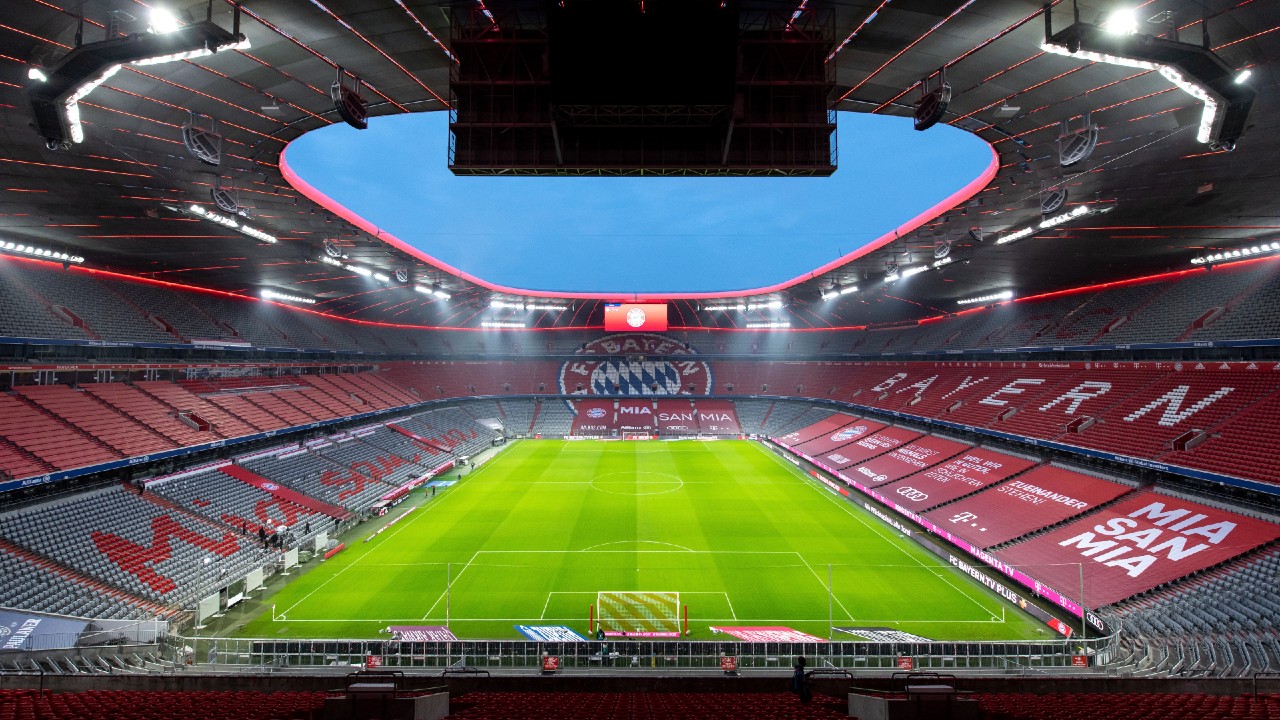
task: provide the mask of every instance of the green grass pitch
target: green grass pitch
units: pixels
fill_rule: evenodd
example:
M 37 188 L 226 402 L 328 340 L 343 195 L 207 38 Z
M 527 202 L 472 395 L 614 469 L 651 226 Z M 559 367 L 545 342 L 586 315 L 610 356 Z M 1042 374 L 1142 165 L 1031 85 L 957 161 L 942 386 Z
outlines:
M 566 625 L 587 636 L 589 608 L 599 591 L 679 592 L 689 612 L 691 639 L 710 639 L 715 625 L 784 625 L 825 638 L 829 635 L 828 565 L 835 626 L 892 627 L 934 639 L 966 640 L 1046 637 L 1036 620 L 1005 606 L 999 598 L 756 443 L 744 441 L 623 442 L 530 440 L 518 442 L 369 542 L 359 542 L 283 588 L 270 602 L 276 605 L 237 632 L 242 637 L 375 638 L 388 625 L 444 625 L 463 638 L 519 638 L 514 625 Z M 453 577 L 452 591 L 445 593 L 447 575 Z

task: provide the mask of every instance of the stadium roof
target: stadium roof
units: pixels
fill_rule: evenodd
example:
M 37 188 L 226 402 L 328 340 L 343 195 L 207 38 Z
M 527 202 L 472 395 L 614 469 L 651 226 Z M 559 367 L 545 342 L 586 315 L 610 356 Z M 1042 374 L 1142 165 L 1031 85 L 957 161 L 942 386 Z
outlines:
M 289 140 L 339 120 L 328 92 L 340 65 L 364 80 L 370 116 L 447 110 L 450 78 L 450 17 L 486 9 L 496 15 L 531 3 L 293 0 L 241 3 L 241 28 L 251 47 L 182 61 L 123 69 L 79 101 L 86 139 L 65 150 L 50 150 L 35 130 L 27 91 L 29 66 L 51 67 L 74 46 L 82 8 L 84 43 L 146 30 L 149 4 L 138 0 L 11 0 L 0 5 L 0 239 L 84 256 L 87 266 L 257 296 L 263 289 L 319 299 L 316 308 L 342 317 L 437 326 L 477 326 L 492 300 L 526 295 L 452 269 L 378 231 L 376 218 L 355 218 L 306 187 L 294 187 L 278 161 Z M 1196 139 L 1202 103 L 1153 70 L 1092 62 L 1042 51 L 1045 29 L 1039 2 L 1018 1 L 856 0 L 842 3 L 755 0 L 750 7 L 789 16 L 793 12 L 830 13 L 835 27 L 833 109 L 911 116 L 921 80 L 943 66 L 954 93 L 942 121 L 969 130 L 991 144 L 998 157 L 990 177 L 896 232 L 795 282 L 742 295 L 779 297 L 792 327 L 842 327 L 907 321 L 954 311 L 957 301 L 1010 289 L 1022 296 L 1192 267 L 1195 255 L 1277 239 L 1280 141 L 1274 114 L 1280 22 L 1269 3 L 1229 0 L 1199 3 L 1152 0 L 1137 8 L 1142 32 L 1158 35 L 1176 26 L 1181 41 L 1199 43 L 1205 16 L 1210 46 L 1231 69 L 1252 69 L 1248 84 L 1259 92 L 1235 152 L 1216 150 Z M 233 187 L 251 226 L 279 239 L 272 245 L 177 210 L 195 204 L 208 209 L 214 186 Z M 1064 173 L 1057 155 L 1061 121 L 1080 127 L 1086 112 L 1101 131 L 1091 157 Z M 193 112 L 224 135 L 221 166 L 204 165 L 187 153 L 181 135 Z M 740 327 L 745 317 L 706 311 L 706 296 L 677 300 L 673 321 L 685 326 Z M 600 297 L 586 297 L 537 318 L 540 327 L 598 324 Z M 1043 190 L 1060 185 L 1070 193 L 1060 213 L 1087 206 L 1091 213 L 1041 231 Z M 883 280 L 892 263 L 903 269 L 931 264 L 935 246 L 950 241 L 952 263 L 891 285 Z M 386 285 L 319 260 L 328 239 L 344 264 L 387 275 Z M 204 20 L 206 3 L 183 0 L 169 5 L 186 22 Z M 451 296 L 417 294 L 394 279 L 400 269 L 410 270 L 413 282 Z M 1119 3 L 1081 3 L 1080 16 L 1090 23 Z M 234 3 L 218 0 L 212 22 L 231 29 Z M 821 296 L 836 283 L 861 285 L 860 291 L 826 301 Z M 1054 30 L 1072 23 L 1070 1 L 1056 3 Z M 1026 228 L 1036 230 L 1018 242 L 996 245 L 995 238 Z

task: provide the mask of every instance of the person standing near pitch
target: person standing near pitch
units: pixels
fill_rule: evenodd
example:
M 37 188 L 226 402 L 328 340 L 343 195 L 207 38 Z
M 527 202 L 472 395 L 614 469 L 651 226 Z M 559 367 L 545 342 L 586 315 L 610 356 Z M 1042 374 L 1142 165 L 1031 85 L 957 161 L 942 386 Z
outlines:
M 798 695 L 802 703 L 806 704 L 812 699 L 812 692 L 808 685 L 807 676 L 805 670 L 806 664 L 806 660 L 804 656 L 798 656 L 794 666 L 794 670 L 791 681 L 791 691 Z

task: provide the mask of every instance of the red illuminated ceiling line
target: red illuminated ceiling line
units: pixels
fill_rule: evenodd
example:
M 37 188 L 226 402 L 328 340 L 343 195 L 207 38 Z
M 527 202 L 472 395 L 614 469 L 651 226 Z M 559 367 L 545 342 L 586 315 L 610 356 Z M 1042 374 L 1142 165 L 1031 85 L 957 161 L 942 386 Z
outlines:
M 1094 63 L 1078 66 L 1043 80 L 1019 91 L 974 110 L 966 114 L 949 121 L 954 124 L 962 121 L 976 114 L 999 104 L 1002 104 L 1015 97 L 1031 92 L 1052 82 L 1080 71 L 1093 65 Z
M 189 112 L 186 108 L 154 98 L 136 93 L 111 85 L 104 84 L 102 87 L 133 97 L 149 101 L 185 113 Z M 278 138 L 264 134 L 241 125 L 225 120 L 219 120 L 220 124 L 232 127 L 246 132 L 252 134 L 275 140 L 283 141 Z M 231 142 L 248 147 L 248 145 L 228 138 L 224 138 Z
M 283 70 L 264 61 L 250 53 L 243 50 L 237 50 L 236 52 L 246 58 L 273 70 L 287 78 L 298 83 L 327 98 L 329 93 Z
M 284 122 L 237 104 L 218 97 L 149 73 L 130 66 L 125 67 L 135 73 L 194 94 L 223 104 L 227 106 L 258 117 L 278 125 L 287 125 Z M 262 135 L 266 138 L 271 136 Z
M 266 92 L 260 88 L 246 83 L 217 70 L 188 60 L 187 64 L 201 69 L 233 82 L 247 89 L 257 93 L 271 100 L 282 102 L 314 118 L 323 122 L 328 123 L 329 121 L 317 114 L 310 111 L 305 108 Z M 260 114 L 242 107 L 240 109 L 255 114 Z
M 984 171 L 964 186 L 910 220 L 858 249 L 802 275 L 773 285 L 743 290 L 702 293 L 561 293 L 513 288 L 488 282 L 433 257 L 382 229 L 317 189 L 297 174 L 286 159 L 292 144 L 292 140 L 280 157 L 279 169 L 284 179 L 303 196 L 376 239 L 383 241 L 409 255 L 467 281 L 494 292 L 545 298 L 581 299 L 627 302 L 632 301 L 662 301 L 676 299 L 712 299 L 745 297 L 781 291 L 839 268 L 871 253 L 914 231 L 921 226 L 978 194 L 998 174 L 1000 156 L 988 142 L 991 156 Z
M 419 79 L 410 71 L 359 32 L 351 25 L 334 13 L 319 0 L 308 0 L 312 5 L 318 8 L 328 15 L 339 24 L 396 67 L 416 84 L 426 91 L 446 109 L 450 107 L 447 101 Z
M 1042 10 L 1038 9 L 1031 13 L 948 62 L 942 67 L 947 70 L 987 46 L 1025 24 L 1027 22 L 1041 14 Z M 912 90 L 920 86 L 923 80 L 917 81 L 889 100 L 873 109 L 871 113 L 876 113 L 899 99 Z M 1055 5 L 1062 0 L 1052 0 L 1049 6 Z
M 1179 32 L 1200 23 L 1204 20 L 1210 20 L 1222 15 L 1226 14 L 1234 10 L 1249 4 L 1255 0 L 1243 0 L 1237 4 L 1206 17 L 1196 19 L 1178 28 Z
M 224 0 L 230 5 L 237 8 L 243 13 L 282 37 L 288 40 L 317 58 L 334 68 L 338 67 L 337 63 L 307 45 L 267 20 L 257 13 L 242 5 L 236 0 Z M 408 112 L 407 108 L 393 100 L 367 81 L 361 80 L 361 84 L 403 112 Z
M 1280 30 L 1280 25 L 1266 30 L 1255 33 L 1251 35 L 1234 40 L 1212 48 L 1215 52 L 1224 48 L 1246 41 Z
M 869 74 L 860 82 L 844 93 L 841 97 L 837 99 L 836 103 L 842 102 L 885 68 L 930 35 L 944 24 L 959 14 L 976 0 L 966 0 L 963 4 L 946 17 L 936 23 L 927 31 Z
M 494 332 L 489 328 L 471 328 L 388 323 L 350 318 L 225 291 L 98 269 L 72 265 L 68 271 L 81 272 L 138 283 L 159 286 L 235 299 L 239 301 L 270 304 L 290 311 L 306 313 L 342 322 L 370 326 L 412 330 L 468 332 Z M 15 256 L 4 256 L 4 260 L 29 263 L 61 269 L 61 263 L 40 260 Z M 579 327 L 547 328 L 528 328 L 524 331 L 551 331 L 603 329 L 602 326 L 581 326 Z
M 433 43 L 441 49 L 449 60 L 455 64 L 460 62 L 454 55 L 443 43 L 402 0 L 393 0 L 429 38 Z
M 36 35 L 4 24 L 0 24 L 0 29 L 8 30 L 15 33 L 37 40 L 54 45 L 69 51 L 72 47 L 53 40 Z
M 883 0 L 880 4 L 852 31 L 850 35 L 843 40 L 828 56 L 825 61 L 827 63 L 834 59 L 854 38 L 863 29 L 873 20 L 878 16 L 878 15 L 891 0 Z
M 100 169 L 77 166 L 20 160 L 16 159 L 0 157 L 0 162 L 12 163 L 23 165 L 89 172 L 95 173 L 136 177 L 147 179 L 151 179 L 152 175 L 112 170 Z

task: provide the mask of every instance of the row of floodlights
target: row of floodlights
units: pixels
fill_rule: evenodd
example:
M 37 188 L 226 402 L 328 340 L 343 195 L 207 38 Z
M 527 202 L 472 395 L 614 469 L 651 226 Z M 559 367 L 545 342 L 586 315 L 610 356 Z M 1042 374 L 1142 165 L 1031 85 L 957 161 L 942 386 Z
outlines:
M 383 273 L 362 266 L 345 263 L 338 259 L 322 254 L 319 258 L 323 263 L 340 268 L 364 277 L 370 278 L 382 283 L 390 283 L 391 277 Z M 431 287 L 416 284 L 412 286 L 414 291 L 442 299 L 447 300 L 453 297 L 438 284 Z
M 251 238 L 271 244 L 277 243 L 278 239 L 272 235 L 241 221 L 237 218 L 210 211 L 199 205 L 191 204 L 183 211 L 187 214 L 210 221 L 241 233 Z
M 280 301 L 312 305 L 316 303 L 315 298 L 310 298 L 281 293 L 269 289 L 265 289 L 260 292 L 260 296 L 265 300 Z
M 779 299 L 771 299 L 767 300 L 753 301 L 743 303 L 739 303 L 726 305 L 707 306 L 703 309 L 709 312 L 727 312 L 731 311 L 748 312 L 752 312 L 765 309 L 774 310 L 782 309 L 784 305 L 783 301 Z
M 962 306 L 976 304 L 985 304 L 1013 299 L 1014 295 L 1013 290 L 1006 290 L 996 293 L 970 298 L 958 300 L 957 304 Z
M 540 303 L 533 301 L 507 301 L 495 299 L 490 302 L 491 309 L 504 309 L 526 311 L 564 311 L 569 308 L 564 305 L 558 305 L 547 303 Z
M 1280 251 L 1280 242 L 1271 242 L 1248 247 L 1231 250 L 1193 258 L 1190 262 L 1194 265 L 1205 265 L 1232 261 L 1257 255 L 1265 255 Z
M 205 23 L 191 29 L 197 31 L 189 38 L 181 38 L 176 42 L 169 40 L 155 42 L 181 46 L 185 45 L 187 49 L 136 58 L 122 63 L 111 63 L 88 69 L 89 75 L 57 103 L 64 129 L 54 132 L 54 128 L 41 129 L 51 148 L 61 142 L 81 143 L 85 140 L 78 104 L 95 89 L 117 74 L 124 65 L 147 66 L 208 56 L 225 49 L 241 50 L 250 48 L 250 41 L 242 35 L 233 35 L 220 30 L 216 35 L 210 35 Z M 148 31 L 152 36 L 167 35 L 183 31 L 184 27 L 173 14 L 162 8 L 152 8 Z M 49 69 L 33 65 L 28 68 L 28 77 L 36 86 L 49 82 L 51 73 L 70 72 L 75 68 L 61 64 Z M 147 53 L 146 47 L 155 44 L 144 36 L 132 36 L 138 38 L 135 43 L 140 52 Z M 83 58 L 77 57 L 74 62 L 84 63 Z M 112 38 L 105 43 L 115 43 L 118 39 Z
M 9 254 L 22 255 L 67 263 L 80 264 L 84 262 L 83 257 L 26 244 L 5 241 L 0 243 L 0 251 Z

